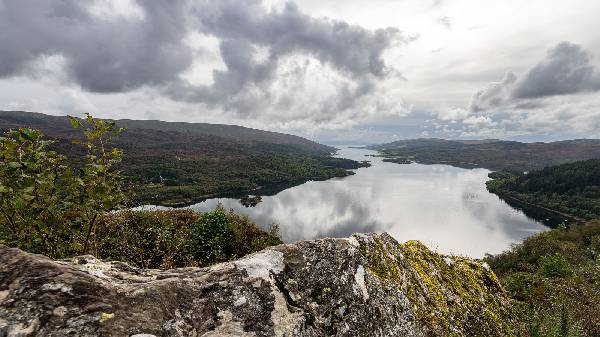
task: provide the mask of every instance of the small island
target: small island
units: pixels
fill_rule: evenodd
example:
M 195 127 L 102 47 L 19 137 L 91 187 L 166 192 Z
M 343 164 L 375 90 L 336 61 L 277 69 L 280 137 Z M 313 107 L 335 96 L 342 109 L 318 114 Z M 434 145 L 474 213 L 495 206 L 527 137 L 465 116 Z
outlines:
M 263 200 L 261 196 L 251 196 L 247 195 L 241 198 L 240 199 L 240 203 L 245 207 L 254 207 Z

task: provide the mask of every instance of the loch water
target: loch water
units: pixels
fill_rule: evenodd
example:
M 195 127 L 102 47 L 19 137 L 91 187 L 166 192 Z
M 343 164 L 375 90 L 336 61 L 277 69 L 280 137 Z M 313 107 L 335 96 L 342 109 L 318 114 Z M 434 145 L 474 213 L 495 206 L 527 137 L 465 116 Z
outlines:
M 387 232 L 401 242 L 414 239 L 419 240 L 438 252 L 481 258 L 487 253 L 493 254 L 502 252 L 530 235 L 548 229 L 543 219 L 534 219 L 526 215 L 523 210 L 511 207 L 495 195 L 488 192 L 485 186 L 490 171 L 482 168 L 466 169 L 445 165 L 399 164 L 383 162 L 381 158 L 372 156 L 377 153 L 366 149 L 343 147 L 336 155 L 346 158 L 371 161 L 372 167 L 357 169 L 352 176 L 321 181 L 312 181 L 286 189 L 272 196 L 263 196 L 262 201 L 253 207 L 244 207 L 238 198 L 215 198 L 190 206 L 193 210 L 202 211 L 214 210 L 219 202 L 226 208 L 248 216 L 256 223 L 266 228 L 271 223 L 278 223 L 285 242 L 326 237 L 345 237 L 357 232 Z

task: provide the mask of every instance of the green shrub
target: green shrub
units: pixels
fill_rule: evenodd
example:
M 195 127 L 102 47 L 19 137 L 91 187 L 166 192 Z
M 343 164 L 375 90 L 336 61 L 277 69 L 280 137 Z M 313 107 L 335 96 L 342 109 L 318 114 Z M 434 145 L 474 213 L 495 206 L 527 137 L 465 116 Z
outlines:
M 126 210 L 107 214 L 100 218 L 98 229 L 92 239 L 91 253 L 103 259 L 128 262 L 143 268 L 154 268 L 167 269 L 183 267 L 205 266 L 220 262 L 232 260 L 268 247 L 282 243 L 276 225 L 267 232 L 258 227 L 247 217 L 236 214 L 232 211 L 226 212 L 220 207 L 214 211 L 201 214 L 188 209 L 181 210 L 153 211 Z
M 280 237 L 279 226 L 275 224 L 270 224 L 268 231 L 266 231 L 256 226 L 248 217 L 237 214 L 232 211 L 228 211 L 227 216 L 233 227 L 235 235 L 234 255 L 240 257 L 263 249 L 270 246 L 278 245 L 283 243 Z
M 515 314 L 519 322 L 522 336 L 600 336 L 600 272 L 600 259 L 598 259 L 598 250 L 600 239 L 600 221 L 596 220 L 583 224 L 566 226 L 567 228 L 553 230 L 535 235 L 527 239 L 523 243 L 500 255 L 487 257 L 486 260 L 501 279 L 503 285 L 515 302 Z
M 8 131 L 4 137 L 0 137 L 0 242 L 30 251 L 58 258 L 87 252 L 89 242 L 99 216 L 120 206 L 123 199 L 121 174 L 113 168 L 120 162 L 122 155 L 121 151 L 108 145 L 111 139 L 122 131 L 116 128 L 114 122 L 97 120 L 88 115 L 84 121 L 71 118 L 74 127 L 82 129 L 85 139 L 79 142 L 87 152 L 84 163 L 77 169 L 70 167 L 66 157 L 48 149 L 54 142 L 45 140 L 40 131 L 26 128 Z
M 558 277 L 566 277 L 572 275 L 572 270 L 569 264 L 563 256 L 559 253 L 542 256 L 540 259 L 538 272 L 545 277 L 555 278 Z
M 282 242 L 279 236 L 278 226 L 272 224 L 268 232 L 257 227 L 248 217 L 235 214 L 233 211 L 227 212 L 219 205 L 215 211 L 204 213 L 192 227 L 191 232 L 193 254 L 200 265 L 208 265 L 219 262 L 235 259 L 277 244 L 281 244 Z
M 214 211 L 205 213 L 201 217 L 192 227 L 192 247 L 194 255 L 199 262 L 204 265 L 213 262 L 225 261 L 236 257 L 234 249 L 236 238 L 236 234 L 233 226 L 223 209 L 218 209 Z
M 66 158 L 48 149 L 52 142 L 43 140 L 40 132 L 36 130 L 21 128 L 23 129 L 8 131 L 4 137 L 0 137 L 0 212 L 2 216 L 0 220 L 0 243 L 18 247 L 26 250 L 54 256 L 59 256 L 72 251 L 71 242 L 67 246 L 63 240 L 64 235 L 71 236 L 70 229 L 65 226 L 65 220 L 74 220 L 69 212 L 74 201 L 77 190 L 72 172 L 65 163 Z
M 517 273 L 507 276 L 504 280 L 504 286 L 507 291 L 511 294 L 511 297 L 520 301 L 523 301 L 529 298 L 532 294 L 533 286 L 536 280 L 531 274 L 527 273 Z
M 143 268 L 153 268 L 168 269 L 182 267 L 205 266 L 238 258 L 274 245 L 282 244 L 277 226 L 272 226 L 268 232 L 255 225 L 248 217 L 239 215 L 232 211 L 226 212 L 220 207 L 214 211 L 201 214 L 188 209 L 182 210 L 154 211 L 126 210 L 105 214 L 98 221 L 97 229 L 92 238 L 90 252 L 99 258 L 127 262 Z

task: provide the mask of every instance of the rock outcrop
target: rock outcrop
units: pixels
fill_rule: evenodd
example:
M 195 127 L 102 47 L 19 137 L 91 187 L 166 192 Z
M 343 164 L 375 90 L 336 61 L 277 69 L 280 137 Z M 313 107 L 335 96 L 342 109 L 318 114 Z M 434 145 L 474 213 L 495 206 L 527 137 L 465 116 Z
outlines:
M 510 303 L 493 273 L 483 264 L 466 258 L 445 256 L 434 253 L 415 240 L 400 244 L 387 234 L 355 235 L 348 239 L 323 239 L 276 246 L 235 261 L 204 268 L 185 268 L 165 271 L 139 269 L 120 262 L 102 262 L 89 255 L 58 261 L 0 245 L 0 336 L 207 336 L 511 336 Z

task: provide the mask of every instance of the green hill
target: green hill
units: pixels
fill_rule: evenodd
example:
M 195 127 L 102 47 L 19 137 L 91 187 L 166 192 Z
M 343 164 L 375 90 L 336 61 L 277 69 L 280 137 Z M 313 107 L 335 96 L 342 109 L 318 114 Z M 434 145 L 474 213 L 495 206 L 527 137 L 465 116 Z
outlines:
M 485 140 L 455 140 L 433 139 L 414 139 L 410 140 L 403 140 L 380 145 L 370 146 L 369 148 L 379 151 L 386 161 L 403 163 L 408 160 L 426 164 L 447 164 L 462 167 L 481 167 L 494 170 L 527 171 L 582 160 L 600 158 L 600 140 L 594 139 L 585 139 L 569 140 L 545 143 L 541 142 L 527 143 L 489 139 Z
M 600 218 L 600 159 L 591 159 L 593 160 L 582 161 L 555 166 L 533 171 L 526 174 L 519 173 L 497 172 L 490 174 L 491 180 L 487 182 L 487 186 L 490 191 L 504 198 L 512 198 L 538 205 L 581 218 L 588 219 L 595 219 Z
M 297 184 L 310 180 L 324 179 L 352 174 L 348 169 L 359 168 L 362 164 L 354 161 L 331 157 L 335 149 L 297 136 L 259 130 L 237 126 L 200 123 L 175 123 L 158 121 L 118 120 L 116 125 L 127 128 L 116 145 L 124 149 L 126 154 L 121 169 L 124 175 L 136 193 L 133 198 L 136 203 L 175 205 L 189 204 L 210 197 L 225 195 L 241 195 L 245 193 L 256 193 L 277 191 L 281 187 Z M 65 116 L 51 116 L 38 113 L 18 111 L 0 111 L 0 133 L 12 128 L 25 127 L 40 129 L 47 138 L 57 139 L 56 150 L 73 158 L 82 158 L 83 153 L 74 153 L 70 141 L 78 135 Z

